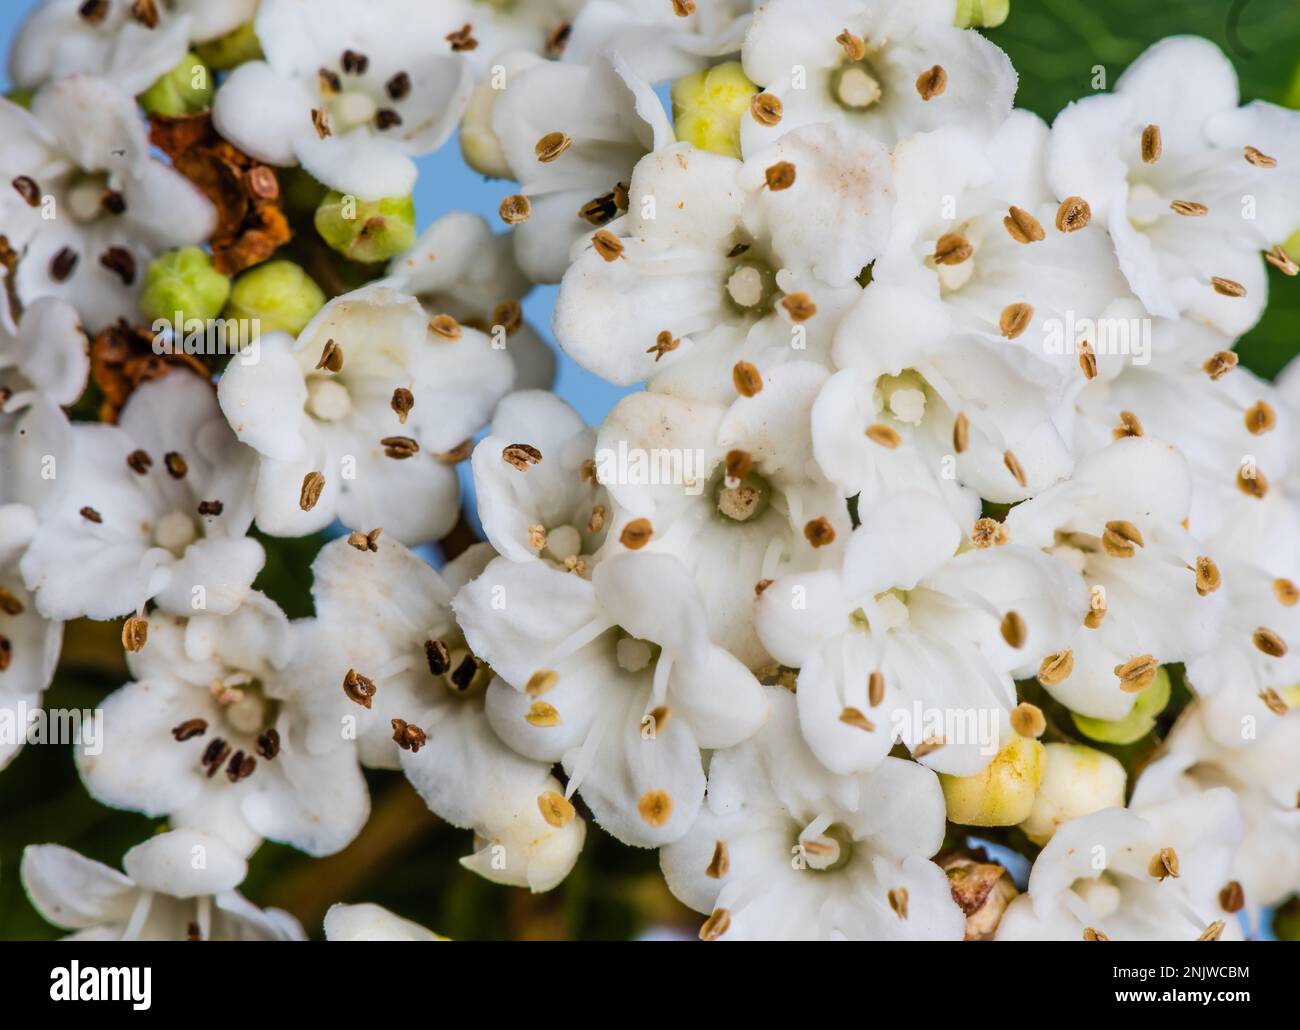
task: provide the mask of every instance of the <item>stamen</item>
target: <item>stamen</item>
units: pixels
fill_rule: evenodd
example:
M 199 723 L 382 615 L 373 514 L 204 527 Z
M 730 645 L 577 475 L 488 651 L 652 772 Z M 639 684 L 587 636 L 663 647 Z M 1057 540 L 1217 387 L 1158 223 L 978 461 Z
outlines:
M 417 753 L 427 742 L 427 735 L 423 729 L 416 725 L 408 723 L 399 718 L 392 718 L 391 723 L 393 731 L 392 739 L 396 742 L 401 749 L 409 751 L 413 754 Z
M 1258 469 L 1249 469 L 1243 465 L 1239 470 L 1236 477 L 1236 484 L 1239 490 L 1247 495 L 1256 499 L 1263 499 L 1267 494 L 1269 485 L 1266 476 Z
M 1162 139 L 1159 127 L 1153 124 L 1149 124 L 1143 130 L 1141 136 L 1141 158 L 1145 164 L 1153 164 L 1160 158 L 1162 151 Z
M 1148 865 L 1148 874 L 1162 881 L 1168 877 L 1179 878 L 1179 862 L 1175 850 L 1169 847 L 1163 847 L 1153 856 Z
M 1046 719 L 1041 709 L 1028 702 L 1022 702 L 1010 713 L 1010 720 L 1013 730 L 1022 737 L 1036 739 L 1042 736 L 1046 729 Z
M 877 707 L 884 701 L 885 687 L 885 681 L 882 673 L 878 671 L 872 671 L 868 678 L 868 702 L 871 707 Z
M 1285 656 L 1288 650 L 1285 642 L 1276 632 L 1264 627 L 1258 627 L 1252 635 L 1252 641 L 1257 649 L 1266 655 L 1277 658 Z
M 267 760 L 272 760 L 279 754 L 281 747 L 280 735 L 275 728 L 268 728 L 256 738 L 256 750 L 261 757 Z
M 1237 298 L 1245 296 L 1247 292 L 1244 286 L 1235 281 L 1217 276 L 1212 276 L 1210 281 L 1216 293 L 1225 296 Z
M 410 93 L 411 83 L 409 74 L 404 71 L 399 71 L 386 82 L 385 89 L 391 100 L 398 101 L 403 99 Z
M 450 652 L 447 646 L 443 641 L 430 639 L 425 641 L 424 648 L 427 663 L 431 673 L 436 676 L 440 676 L 446 673 L 450 668 Z
M 548 703 L 543 701 L 535 701 L 525 715 L 525 721 L 534 726 L 541 728 L 547 728 L 556 726 L 560 724 L 560 718 L 558 710 Z
M 69 247 L 65 246 L 58 251 L 51 260 L 49 267 L 49 275 L 54 282 L 63 282 L 70 278 L 80 260 L 78 253 Z
M 1289 706 L 1275 688 L 1269 687 L 1259 692 L 1258 697 L 1272 713 L 1279 716 L 1285 716 L 1289 711 Z
M 307 473 L 301 484 L 299 504 L 301 510 L 306 511 L 312 510 L 321 496 L 325 483 L 325 478 L 320 471 L 314 471 Z
M 937 239 L 933 256 L 934 262 L 939 265 L 957 265 L 969 259 L 973 253 L 973 247 L 965 237 L 957 233 L 945 233 Z
M 674 14 L 679 17 L 688 17 L 695 12 L 696 8 L 695 0 L 671 0 L 672 9 Z
M 502 456 L 505 462 L 521 472 L 526 472 L 530 466 L 539 464 L 542 459 L 542 453 L 537 448 L 527 444 L 511 444 L 503 449 Z
M 399 387 L 394 390 L 390 403 L 391 408 L 397 415 L 401 424 L 405 425 L 409 414 L 414 405 L 414 398 L 412 393 L 408 388 Z
M 967 449 L 969 440 L 969 418 L 963 413 L 959 412 L 955 417 L 952 435 L 952 441 L 954 450 L 957 454 L 961 454 Z
M 812 318 L 817 312 L 816 306 L 807 293 L 797 292 L 784 297 L 781 302 L 793 322 L 802 323 Z
M 1136 693 L 1146 689 L 1155 680 L 1159 664 L 1151 654 L 1136 657 L 1114 667 L 1113 672 L 1118 677 L 1121 690 L 1131 693 Z
M 369 60 L 367 56 L 351 49 L 347 49 L 343 53 L 341 59 L 341 67 L 345 73 L 360 75 L 365 73 L 369 66 Z
M 606 263 L 611 263 L 623 256 L 625 248 L 621 240 L 606 229 L 601 229 L 592 236 L 592 247 Z
M 757 94 L 751 99 L 750 112 L 754 120 L 760 124 L 769 127 L 776 125 L 780 122 L 783 111 L 783 106 L 780 98 L 775 95 L 763 92 Z
M 1276 578 L 1272 584 L 1275 597 L 1279 603 L 1286 607 L 1291 607 L 1300 602 L 1300 588 L 1291 580 L 1284 578 Z
M 95 508 L 88 506 L 80 508 L 80 515 L 86 520 L 95 524 L 102 524 L 103 520 L 102 516 Z
M 325 341 L 320 358 L 314 368 L 318 370 L 324 369 L 333 373 L 342 371 L 344 360 L 344 351 L 332 338 Z
M 1142 437 L 1144 433 L 1143 427 L 1137 416 L 1129 411 L 1120 411 L 1120 425 L 1112 431 L 1112 438 L 1116 440 L 1132 437 Z
M 1277 426 L 1277 418 L 1274 409 L 1263 400 L 1259 400 L 1244 412 L 1244 423 L 1249 432 L 1256 436 L 1270 431 Z
M 552 670 L 538 670 L 531 675 L 526 686 L 526 692 L 530 698 L 536 698 L 546 693 L 555 687 L 559 679 L 558 673 Z
M 22 175 L 12 179 L 12 184 L 15 190 L 28 206 L 35 208 L 41 205 L 41 191 L 35 180 L 28 176 Z
M 706 869 L 705 875 L 713 879 L 722 879 L 729 873 L 729 854 L 728 847 L 725 841 L 719 839 L 715 844 L 715 848 L 709 864 Z
M 1208 207 L 1201 203 L 1192 201 L 1178 200 L 1171 201 L 1170 207 L 1177 215 L 1188 217 L 1202 217 L 1208 214 Z
M 646 353 L 651 353 L 655 355 L 656 364 L 664 354 L 672 352 L 680 346 L 680 339 L 674 337 L 669 330 L 663 330 L 657 335 L 655 344 L 646 350 Z
M 462 333 L 460 325 L 452 316 L 445 314 L 440 314 L 433 317 L 428 324 L 429 331 L 435 335 L 447 341 L 455 341 L 461 339 Z
M 1004 226 L 1013 239 L 1020 243 L 1025 244 L 1040 241 L 1045 238 L 1045 233 L 1040 222 L 1028 211 L 1013 205 L 1009 209 L 1008 215 L 1004 217 L 1003 222 Z
M 224 508 L 223 502 L 219 500 L 206 500 L 200 502 L 197 507 L 198 515 L 205 517 L 215 517 L 221 515 Z
M 1217 381 L 1237 366 L 1239 360 L 1234 351 L 1219 351 L 1206 361 L 1202 367 L 1212 380 Z
M 1205 596 L 1218 590 L 1221 584 L 1221 574 L 1212 559 L 1206 556 L 1198 556 L 1195 565 L 1195 584 L 1198 595 Z
M 855 728 L 868 732 L 874 732 L 876 727 L 859 708 L 845 706 L 839 716 L 839 721 Z
M 866 46 L 863 39 L 846 29 L 836 36 L 836 42 L 840 44 L 844 51 L 847 61 L 856 62 L 862 60 L 866 53 Z
M 1028 327 L 1034 315 L 1034 308 L 1027 303 L 1019 302 L 1007 306 L 1001 313 L 999 320 L 999 327 L 1002 335 L 1009 340 L 1017 339 Z
M 1277 163 L 1276 159 L 1270 156 L 1265 154 L 1253 146 L 1248 145 L 1244 147 L 1244 156 L 1247 161 L 1254 166 L 1267 169 L 1271 169 L 1276 167 Z
M 1053 686 L 1062 682 L 1072 674 L 1074 667 L 1074 659 L 1072 650 L 1066 649 L 1046 656 L 1041 662 L 1037 675 L 1038 680 L 1045 686 Z
M 387 457 L 397 460 L 405 460 L 415 455 L 419 450 L 418 442 L 412 438 L 404 436 L 389 436 L 383 438 L 379 441 Z
M 1108 555 L 1118 558 L 1132 558 L 1136 552 L 1136 548 L 1145 546 L 1144 538 L 1140 530 L 1132 523 L 1125 520 L 1113 520 L 1107 522 L 1101 539 L 1104 549 Z
M 1027 638 L 1027 626 L 1022 616 L 1014 610 L 1006 613 L 1001 621 L 1000 628 L 1001 635 L 1007 644 L 1013 648 L 1018 649 L 1023 647 Z
M 131 616 L 125 620 L 122 632 L 122 643 L 125 651 L 136 654 L 146 646 L 148 635 L 148 621 L 140 616 Z M 5 605 L 5 609 L 8 614 L 16 614 Z
M 164 455 L 164 464 L 170 476 L 174 479 L 179 480 L 186 477 L 188 470 L 188 466 L 184 458 L 177 452 L 169 452 Z
M 573 139 L 561 131 L 554 131 L 545 135 L 538 140 L 535 146 L 535 156 L 540 163 L 550 163 L 562 155 L 573 143 Z
M 1216 920 L 1207 926 L 1197 938 L 1198 941 L 1215 941 L 1219 940 L 1226 926 L 1225 920 Z
M 556 828 L 562 828 L 573 820 L 576 816 L 576 810 L 572 803 L 560 793 L 553 791 L 547 791 L 538 796 L 537 800 L 538 808 L 544 820 L 550 825 Z
M 730 912 L 724 908 L 719 908 L 714 910 L 702 926 L 699 932 L 699 939 L 703 941 L 713 941 L 718 939 L 726 933 L 730 926 Z
M 763 380 L 757 368 L 749 362 L 740 361 L 733 368 L 733 384 L 737 392 L 741 395 L 748 398 L 757 395 L 763 388 Z
M 901 920 L 906 920 L 908 916 L 908 906 L 909 892 L 905 887 L 890 889 L 887 896 L 890 907 Z
M 662 790 L 652 790 L 645 793 L 638 802 L 638 811 L 642 819 L 649 825 L 653 827 L 660 827 L 666 824 L 671 817 L 673 809 L 673 800 L 667 792 Z
M 1085 927 L 1082 937 L 1084 941 L 1109 941 L 1110 939 L 1106 934 L 1091 927 Z
M 835 539 L 836 534 L 834 529 L 829 521 L 824 515 L 806 523 L 804 527 L 804 535 L 806 539 L 813 548 L 819 548 L 830 545 Z
M 226 775 L 231 783 L 237 783 L 249 777 L 255 771 L 256 759 L 250 755 L 246 755 L 244 751 L 239 750 L 231 757 L 226 769 Z
M 367 677 L 357 673 L 354 669 L 348 669 L 343 682 L 343 691 L 348 698 L 368 710 L 372 708 L 372 699 L 376 692 L 376 687 L 373 681 Z
M 331 122 L 331 117 L 328 111 L 322 108 L 313 108 L 311 112 L 311 121 L 314 129 L 320 139 L 326 139 L 332 136 L 333 132 Z
M 1265 260 L 1284 274 L 1293 277 L 1300 273 L 1300 265 L 1294 262 L 1281 244 L 1277 244 L 1269 251 L 1264 254 Z
M 653 534 L 653 526 L 648 518 L 638 518 L 630 521 L 625 525 L 620 535 L 620 541 L 622 545 L 630 550 L 640 550 L 649 542 Z
M 1224 886 L 1219 893 L 1218 898 L 1220 906 L 1227 913 L 1234 914 L 1240 911 L 1244 906 L 1244 891 L 1239 881 L 1233 880 Z
M 792 163 L 785 161 L 780 161 L 767 168 L 765 172 L 765 182 L 769 190 L 773 192 L 782 191 L 794 185 L 796 178 L 796 169 Z
M 903 442 L 900 434 L 890 426 L 877 423 L 867 427 L 863 434 L 875 443 L 887 449 L 895 449 Z
M 915 84 L 918 93 L 922 100 L 927 102 L 941 95 L 945 92 L 949 76 L 941 65 L 934 65 L 918 77 Z
M 1023 488 L 1027 486 L 1027 478 L 1023 468 L 1013 452 L 1009 450 L 1004 452 L 1003 457 L 1003 461 L 1005 466 L 1019 485 Z
M 181 742 L 203 735 L 209 726 L 205 719 L 195 718 L 181 723 L 171 730 L 172 735 L 176 741 Z
M 445 38 L 450 45 L 453 52 L 466 52 L 476 50 L 478 46 L 478 42 L 472 34 L 472 27 L 471 23 L 466 23 L 460 29 L 448 34 Z
M 1065 199 L 1059 206 L 1055 221 L 1056 226 L 1059 231 L 1069 233 L 1079 230 L 1087 226 L 1091 219 L 1091 209 L 1087 201 L 1077 196 L 1072 196 Z
M 124 247 L 111 246 L 99 257 L 99 263 L 105 268 L 117 275 L 124 285 L 131 286 L 136 280 L 136 261 L 131 252 Z
M 931 736 L 921 741 L 911 753 L 914 759 L 919 759 L 941 748 L 945 745 L 945 740 L 939 736 Z

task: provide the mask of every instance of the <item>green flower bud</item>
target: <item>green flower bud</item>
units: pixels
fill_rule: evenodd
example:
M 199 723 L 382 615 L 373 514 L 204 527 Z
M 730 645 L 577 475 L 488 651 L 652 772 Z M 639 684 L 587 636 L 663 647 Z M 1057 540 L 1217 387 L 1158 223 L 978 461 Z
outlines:
M 156 80 L 150 88 L 138 98 L 146 113 L 173 117 L 195 113 L 206 109 L 210 104 L 214 90 L 211 70 L 194 52 L 185 55 L 172 69 Z
M 674 125 L 678 139 L 690 142 L 698 148 L 727 156 L 740 157 L 740 120 L 749 111 L 752 98 L 759 90 L 745 75 L 739 62 L 730 61 L 683 77 L 674 82 L 671 91 Z
M 1158 669 L 1155 680 L 1138 695 L 1130 712 L 1121 720 L 1112 721 L 1090 718 L 1071 712 L 1071 717 L 1077 729 L 1090 739 L 1108 744 L 1123 745 L 1134 743 L 1149 733 L 1155 726 L 1157 717 L 1169 702 L 1171 687 L 1167 670 L 1163 666 Z
M 274 260 L 244 271 L 234 282 L 224 314 L 226 318 L 259 319 L 261 332 L 283 331 L 297 335 L 326 302 L 325 294 L 300 266 L 288 260 Z
M 264 56 L 254 28 L 254 22 L 250 21 L 225 35 L 195 47 L 200 57 L 214 70 L 226 71 L 246 62 L 260 59 Z
M 207 320 L 218 316 L 231 293 L 231 280 L 216 270 L 208 253 L 195 245 L 166 252 L 151 261 L 145 273 L 140 301 L 141 310 L 148 321 L 164 320 L 184 322 L 189 319 Z
M 353 261 L 367 264 L 384 261 L 409 249 L 416 239 L 414 202 L 411 196 L 384 198 L 374 201 L 364 201 L 331 190 L 316 209 L 314 223 L 319 234 L 331 248 Z
M 956 28 L 994 28 L 1004 23 L 1009 14 L 1011 0 L 958 0 L 955 21 Z
M 30 105 L 35 91 L 31 89 L 14 89 L 5 94 L 6 99 L 15 104 L 26 109 L 30 109 Z
M 1123 765 L 1114 757 L 1084 745 L 1061 743 L 1045 744 L 1045 773 L 1028 818 L 1021 823 L 1021 828 L 1033 843 L 1044 845 L 1063 822 L 1107 808 L 1124 806 L 1126 775 Z
M 985 769 L 971 776 L 962 777 L 940 774 L 939 778 L 945 799 L 949 820 L 957 824 L 975 826 L 1008 826 L 1022 823 L 1029 815 L 1045 771 L 1045 748 L 1036 740 L 1014 734 L 1012 740 L 1002 748 Z

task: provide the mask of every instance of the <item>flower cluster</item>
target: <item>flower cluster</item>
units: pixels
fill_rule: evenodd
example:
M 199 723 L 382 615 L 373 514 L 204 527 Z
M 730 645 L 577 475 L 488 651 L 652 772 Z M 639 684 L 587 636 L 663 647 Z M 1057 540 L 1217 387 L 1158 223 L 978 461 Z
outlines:
M 1293 276 L 1300 217 L 1300 113 L 1240 98 L 1232 63 L 1207 40 L 1172 36 L 1048 123 L 1015 106 L 1016 70 L 979 28 L 1007 6 L 939 0 L 171 0 L 45 0 L 14 43 L 0 217 L 0 714 L 40 709 L 71 619 L 120 620 L 130 679 L 101 702 L 102 741 L 77 740 L 77 771 L 96 801 L 167 821 L 168 830 L 126 853 L 121 874 L 56 844 L 28 847 L 21 872 L 32 903 L 55 925 L 98 938 L 302 939 L 299 921 L 236 892 L 263 840 L 329 856 L 355 840 L 371 814 L 366 769 L 400 770 L 435 815 L 473 834 L 464 865 L 494 882 L 545 892 L 564 881 L 596 827 L 629 847 L 657 849 L 667 886 L 714 939 L 1227 939 L 1257 932 L 1262 911 L 1300 891 L 1300 364 L 1270 382 L 1239 365 L 1234 343 L 1262 317 L 1271 276 Z M 446 213 L 417 237 L 412 198 L 418 160 L 456 137 L 470 167 L 500 181 L 500 228 L 469 212 Z M 595 428 L 550 391 L 555 359 L 521 312 L 533 284 L 558 284 L 552 328 L 564 355 L 628 392 Z M 298 537 L 328 540 L 291 575 L 311 587 L 312 615 L 291 619 L 263 586 L 269 557 Z M 439 939 L 376 905 L 331 908 L 329 939 Z M 0 739 L 0 768 L 23 743 Z M 1018 878 L 1008 850 L 1033 862 Z

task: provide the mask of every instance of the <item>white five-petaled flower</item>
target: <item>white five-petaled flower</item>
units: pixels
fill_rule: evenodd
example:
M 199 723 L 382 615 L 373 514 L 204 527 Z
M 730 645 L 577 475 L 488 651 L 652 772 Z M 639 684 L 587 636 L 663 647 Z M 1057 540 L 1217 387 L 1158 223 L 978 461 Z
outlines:
M 257 360 L 232 359 L 217 385 L 221 406 L 236 435 L 260 455 L 255 502 L 258 526 L 276 535 L 301 535 L 321 529 L 336 518 L 364 532 L 381 525 L 392 537 L 412 545 L 445 536 L 456 520 L 460 495 L 453 464 L 461 458 L 460 448 L 487 422 L 496 403 L 510 388 L 514 370 L 507 350 L 494 348 L 487 335 L 444 315 L 430 319 L 416 298 L 373 284 L 330 301 L 294 341 L 279 332 L 261 338 Z
M 18 299 L 25 305 L 47 295 L 62 297 L 74 306 L 88 329 L 95 331 L 120 318 L 137 319 L 136 300 L 148 261 L 166 248 L 202 242 L 215 226 L 215 211 L 207 198 L 179 174 L 152 156 L 138 109 L 130 95 L 109 80 L 77 74 L 45 85 L 35 94 L 29 111 L 7 100 L 0 101 L 0 130 L 8 142 L 0 159 L 0 178 L 10 185 L 0 193 L 0 233 L 20 258 L 13 276 Z
M 58 844 L 30 845 L 24 850 L 21 869 L 22 884 L 37 911 L 53 925 L 72 931 L 68 939 L 109 941 L 148 940 L 306 940 L 303 928 L 289 913 L 273 908 L 259 909 L 236 890 L 248 872 L 245 860 L 215 837 L 193 830 L 175 830 L 155 836 L 129 850 L 123 857 L 124 874 Z
M 966 920 L 953 899 L 946 874 L 929 859 L 941 846 L 945 826 L 943 797 L 935 773 L 911 762 L 889 757 L 869 773 L 846 777 L 828 775 L 799 735 L 795 701 L 783 688 L 767 688 L 772 716 L 756 736 L 711 758 L 706 800 L 686 837 L 661 849 L 661 864 L 670 889 L 681 901 L 710 916 L 699 933 L 704 940 L 962 940 Z

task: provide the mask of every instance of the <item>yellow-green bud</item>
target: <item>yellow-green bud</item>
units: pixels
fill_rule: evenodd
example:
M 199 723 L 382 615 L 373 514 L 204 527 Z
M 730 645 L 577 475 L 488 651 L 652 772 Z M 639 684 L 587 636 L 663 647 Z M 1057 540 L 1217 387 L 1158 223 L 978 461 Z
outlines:
M 1168 671 L 1163 666 L 1158 669 L 1155 680 L 1137 696 L 1132 708 L 1123 719 L 1112 721 L 1090 718 L 1071 712 L 1071 717 L 1077 729 L 1090 739 L 1108 744 L 1123 745 L 1135 742 L 1148 734 L 1155 726 L 1157 717 L 1169 702 L 1171 688 Z
M 1010 0 L 958 0 L 955 21 L 956 28 L 992 28 L 1003 24 L 1009 15 Z
M 166 252 L 150 262 L 145 273 L 139 306 L 149 322 L 160 320 L 184 322 L 189 319 L 209 320 L 220 314 L 231 293 L 231 280 L 216 270 L 208 253 L 194 245 Z
M 318 233 L 331 248 L 353 261 L 367 263 L 384 261 L 409 249 L 416 239 L 414 202 L 410 195 L 369 201 L 331 191 L 323 199 L 315 212 L 314 223 Z
M 18 89 L 16 88 L 5 94 L 5 98 L 18 106 L 29 109 L 35 91 L 31 89 Z
M 1084 745 L 1064 743 L 1052 743 L 1045 746 L 1045 772 L 1028 818 L 1021 823 L 1021 828 L 1032 842 L 1045 845 L 1063 822 L 1107 808 L 1124 806 L 1126 775 L 1123 765 L 1114 757 Z
M 1283 243 L 1284 249 L 1288 255 L 1292 256 L 1293 261 L 1300 253 L 1300 228 Z M 1297 77 L 1297 105 L 1300 105 L 1300 74 Z
M 701 149 L 732 157 L 740 157 L 740 121 L 749 110 L 752 97 L 759 91 L 757 86 L 746 77 L 739 62 L 729 61 L 679 79 L 672 85 L 671 94 L 675 130 L 679 140 L 687 141 Z
M 197 46 L 196 49 L 200 57 L 212 68 L 219 71 L 226 71 L 246 62 L 260 59 L 264 56 L 254 28 L 254 23 L 250 21 L 225 35 Z
M 185 55 L 172 69 L 155 81 L 139 100 L 146 113 L 175 117 L 199 112 L 210 106 L 214 90 L 211 70 L 194 52 Z
M 296 336 L 323 306 L 327 298 L 319 287 L 297 264 L 287 260 L 273 260 L 245 271 L 234 282 L 225 311 L 225 318 L 259 319 L 261 332 L 286 331 Z
M 1029 816 L 1035 796 L 1044 775 L 1044 746 L 1036 740 L 1015 734 L 983 771 L 970 776 L 961 777 L 939 774 L 947 807 L 948 819 L 958 824 L 976 826 L 1006 826 L 1019 824 Z

